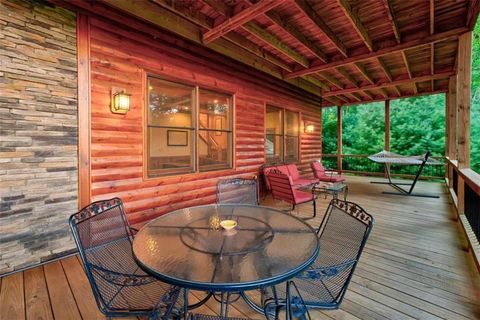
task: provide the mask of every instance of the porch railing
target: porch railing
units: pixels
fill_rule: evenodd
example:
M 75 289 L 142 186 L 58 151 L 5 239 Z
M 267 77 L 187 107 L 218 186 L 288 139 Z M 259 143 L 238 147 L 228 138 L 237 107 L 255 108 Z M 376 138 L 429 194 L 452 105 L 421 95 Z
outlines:
M 339 170 L 338 169 L 338 157 L 342 157 L 342 166 L 341 171 L 343 172 L 367 175 L 384 175 L 384 165 L 372 161 L 368 159 L 368 155 L 361 155 L 344 154 L 340 155 L 336 154 L 322 154 L 322 162 L 325 167 Z M 445 161 L 445 157 L 431 157 L 443 164 L 437 165 L 429 165 L 424 168 L 421 178 L 429 179 L 444 179 L 446 170 Z M 418 170 L 418 166 L 402 165 L 397 165 L 391 164 L 390 169 L 393 176 L 410 178 L 414 177 Z
M 480 175 L 469 168 L 459 169 L 457 161 L 447 159 L 447 171 L 446 182 L 448 187 L 458 214 L 458 218 L 462 226 L 468 241 L 468 245 L 476 261 L 477 267 L 480 272 Z

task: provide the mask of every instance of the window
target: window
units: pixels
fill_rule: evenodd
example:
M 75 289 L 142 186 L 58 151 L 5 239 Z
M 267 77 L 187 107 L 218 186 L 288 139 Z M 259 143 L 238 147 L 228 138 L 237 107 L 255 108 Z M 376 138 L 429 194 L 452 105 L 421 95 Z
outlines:
M 287 161 L 286 162 L 298 161 L 299 157 L 299 115 L 298 113 L 271 106 L 267 106 L 266 113 L 266 129 L 265 150 L 268 163 Z
M 206 171 L 230 168 L 232 161 L 232 145 L 231 114 L 231 97 L 227 95 L 221 94 L 208 90 L 200 89 L 199 94 L 200 105 L 199 124 L 199 167 L 200 171 Z
M 232 96 L 215 92 L 148 76 L 147 140 L 147 173 L 148 177 L 172 175 L 223 169 L 232 168 Z M 198 102 L 196 97 L 198 91 Z

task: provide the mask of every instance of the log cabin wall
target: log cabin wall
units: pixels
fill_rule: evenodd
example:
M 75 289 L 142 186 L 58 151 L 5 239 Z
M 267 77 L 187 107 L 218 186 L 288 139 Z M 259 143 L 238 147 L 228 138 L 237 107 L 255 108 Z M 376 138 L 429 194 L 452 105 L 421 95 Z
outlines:
M 91 183 L 91 200 L 99 200 L 117 196 L 123 200 L 132 224 L 141 223 L 161 214 L 180 208 L 215 202 L 216 183 L 219 178 L 234 177 L 251 177 L 258 174 L 260 166 L 265 163 L 265 105 L 269 104 L 300 112 L 300 156 L 299 167 L 306 175 L 310 174 L 309 162 L 321 156 L 321 119 L 318 100 L 280 81 L 265 76 L 257 71 L 202 48 L 190 44 L 179 38 L 157 31 L 153 40 L 152 33 L 142 32 L 142 28 L 131 29 L 90 15 L 88 29 L 90 35 L 91 135 L 90 151 Z M 235 107 L 234 126 L 234 169 L 148 179 L 145 175 L 145 143 L 146 73 L 173 80 L 233 94 Z M 126 115 L 112 114 L 109 107 L 112 87 L 124 88 L 131 96 L 130 110 Z M 315 126 L 315 131 L 309 134 L 303 133 L 303 125 L 305 121 Z

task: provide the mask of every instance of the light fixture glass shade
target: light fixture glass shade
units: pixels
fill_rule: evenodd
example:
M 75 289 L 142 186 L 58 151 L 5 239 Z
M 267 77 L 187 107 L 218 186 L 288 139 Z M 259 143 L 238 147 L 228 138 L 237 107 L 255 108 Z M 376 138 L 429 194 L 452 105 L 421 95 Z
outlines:
M 130 110 L 130 97 L 131 95 L 124 92 L 125 91 L 121 91 L 119 92 L 113 93 L 112 103 L 111 107 L 111 111 L 114 113 L 125 114 Z
M 308 133 L 313 133 L 314 131 L 314 125 L 312 124 L 307 124 L 309 125 L 305 125 L 305 132 Z

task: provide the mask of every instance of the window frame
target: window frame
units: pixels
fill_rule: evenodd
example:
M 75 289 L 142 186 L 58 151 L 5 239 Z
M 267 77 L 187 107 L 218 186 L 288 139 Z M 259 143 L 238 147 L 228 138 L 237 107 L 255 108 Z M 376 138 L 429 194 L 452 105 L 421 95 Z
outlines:
M 301 157 L 300 153 L 301 129 L 301 112 L 297 111 L 293 111 L 287 108 L 281 107 L 271 104 L 266 103 L 265 106 L 265 136 L 264 134 L 265 141 L 264 149 L 265 157 L 265 164 L 273 164 L 277 161 L 270 159 L 266 152 L 267 135 L 276 136 L 281 136 L 282 150 L 281 158 L 278 162 L 284 163 L 286 160 L 286 143 L 287 137 L 296 137 L 298 142 L 297 143 L 297 159 L 290 161 L 291 162 L 299 162 Z M 273 108 L 279 110 L 281 113 L 282 120 L 281 127 L 281 134 L 267 134 L 267 120 L 266 116 L 267 112 L 267 108 Z M 286 114 L 288 111 L 297 115 L 297 136 L 289 135 L 285 132 L 287 131 Z
M 143 109 L 143 119 L 142 123 L 143 129 L 143 163 L 142 168 L 144 180 L 153 180 L 157 179 L 179 177 L 189 175 L 193 175 L 204 174 L 210 172 L 230 172 L 236 169 L 235 152 L 235 105 L 236 97 L 235 93 L 220 89 L 216 87 L 212 87 L 195 83 L 191 81 L 185 80 L 150 72 L 144 72 L 143 81 L 143 90 L 144 94 Z M 225 132 L 231 136 L 229 149 L 230 157 L 229 166 L 225 168 L 206 170 L 200 171 L 199 150 L 199 137 L 200 131 L 199 127 L 200 117 L 200 101 L 199 97 L 201 89 L 211 91 L 220 94 L 229 96 L 230 100 L 229 120 L 230 130 L 225 130 L 205 129 L 208 131 L 218 131 Z M 194 99 L 192 114 L 192 127 L 149 126 L 148 110 L 149 98 L 149 92 L 148 87 L 150 78 L 153 78 L 174 83 L 179 85 L 193 87 Z M 150 156 L 149 133 L 150 127 L 161 127 L 167 129 L 176 129 L 188 131 L 193 135 L 193 154 L 190 155 L 193 157 L 193 170 L 186 172 L 167 174 L 150 174 L 148 165 Z

